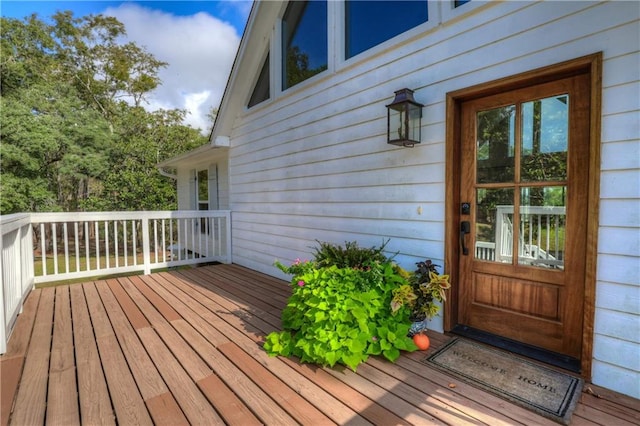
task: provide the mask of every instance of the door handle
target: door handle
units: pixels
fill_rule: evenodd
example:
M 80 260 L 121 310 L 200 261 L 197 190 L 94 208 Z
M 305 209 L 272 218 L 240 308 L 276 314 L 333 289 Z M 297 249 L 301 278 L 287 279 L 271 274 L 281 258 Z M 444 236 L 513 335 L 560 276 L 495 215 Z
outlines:
M 462 254 L 466 256 L 467 255 L 469 254 L 468 248 L 466 247 L 465 242 L 465 235 L 470 233 L 470 222 L 468 221 L 462 221 L 460 224 L 460 243 L 462 250 Z

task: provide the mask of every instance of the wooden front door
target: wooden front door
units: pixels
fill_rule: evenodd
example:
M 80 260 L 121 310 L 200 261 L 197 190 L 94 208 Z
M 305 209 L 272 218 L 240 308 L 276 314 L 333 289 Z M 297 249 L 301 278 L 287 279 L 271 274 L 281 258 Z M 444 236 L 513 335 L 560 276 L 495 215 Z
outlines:
M 590 82 L 588 75 L 582 74 L 462 102 L 460 111 L 459 224 L 459 286 L 457 310 L 457 324 L 579 360 L 582 354 L 585 283 L 588 203 Z

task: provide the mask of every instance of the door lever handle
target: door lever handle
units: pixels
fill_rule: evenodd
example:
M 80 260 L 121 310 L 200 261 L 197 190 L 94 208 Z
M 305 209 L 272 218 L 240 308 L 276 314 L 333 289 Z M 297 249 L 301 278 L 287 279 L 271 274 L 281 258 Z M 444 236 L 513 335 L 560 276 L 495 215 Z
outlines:
M 470 222 L 468 221 L 462 221 L 460 224 L 460 243 L 462 250 L 462 254 L 466 256 L 467 255 L 469 254 L 468 248 L 466 247 L 465 242 L 465 235 L 470 233 Z

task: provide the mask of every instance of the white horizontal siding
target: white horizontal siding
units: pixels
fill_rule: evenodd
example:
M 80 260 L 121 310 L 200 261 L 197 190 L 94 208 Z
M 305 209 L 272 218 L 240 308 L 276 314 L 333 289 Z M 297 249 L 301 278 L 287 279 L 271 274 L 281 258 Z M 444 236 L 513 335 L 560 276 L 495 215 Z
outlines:
M 624 256 L 599 253 L 597 260 L 597 267 L 598 285 L 603 282 L 611 282 L 638 286 L 638 282 L 640 274 L 640 264 L 637 256 Z
M 634 233 L 633 228 L 638 228 L 638 217 L 640 217 L 640 203 L 634 199 L 600 199 L 600 225 L 603 226 L 628 228 L 632 228 L 630 233 Z
M 630 373 L 634 371 L 636 372 L 640 371 L 640 358 L 635 355 L 635 348 L 634 342 L 631 342 L 614 337 L 602 336 L 594 347 L 594 357 L 604 363 L 623 369 L 627 366 Z
M 598 358 L 594 357 L 592 372 L 593 377 L 603 378 L 603 382 L 597 383 L 594 378 L 594 383 L 601 385 L 609 389 L 637 398 L 640 393 L 640 373 L 636 370 L 624 368 L 601 361 Z M 601 342 L 596 341 L 596 346 Z
M 356 240 L 363 246 L 379 245 L 389 237 L 388 254 L 399 252 L 397 260 L 410 270 L 418 259 L 431 258 L 440 265 L 444 256 L 445 97 L 448 92 L 601 51 L 604 53 L 602 111 L 602 153 L 601 194 L 593 380 L 599 384 L 637 397 L 639 346 L 638 303 L 619 301 L 637 294 L 639 286 L 640 185 L 638 64 L 640 60 L 638 43 L 629 42 L 640 39 L 637 4 L 633 2 L 598 3 L 594 2 L 498 2 L 477 8 L 471 13 L 411 37 L 390 48 L 376 49 L 337 66 L 298 88 L 293 88 L 238 118 L 232 129 L 230 155 L 230 200 L 233 213 L 233 253 L 235 262 L 277 276 L 282 276 L 272 265 L 275 259 L 285 262 L 310 256 L 316 240 L 338 242 Z M 416 99 L 426 105 L 423 111 L 423 143 L 411 150 L 386 145 L 386 104 L 392 100 L 394 91 L 404 87 L 416 89 Z M 433 328 L 442 328 L 438 319 Z M 626 355 L 614 354 L 620 348 Z
M 229 157 L 225 156 L 216 160 L 218 175 L 218 195 L 219 209 L 224 210 L 228 210 L 230 205 L 229 175 L 228 164 L 228 158 Z
M 636 138 L 640 133 L 640 120 L 635 112 L 626 114 L 620 114 L 613 116 L 617 118 L 624 117 L 620 120 L 606 120 L 605 127 L 610 131 L 617 134 L 619 138 L 629 138 L 627 139 L 619 139 L 614 142 L 604 142 L 602 146 L 602 156 L 601 160 L 602 166 L 602 170 L 637 170 L 640 166 L 640 140 L 633 140 L 634 130 Z
M 601 174 L 600 191 L 600 209 L 597 269 L 596 300 L 592 378 L 593 382 L 640 399 L 640 118 L 640 76 L 637 71 L 640 60 L 640 26 L 637 21 L 639 5 L 635 4 L 635 26 L 628 31 L 627 40 L 635 40 L 635 43 L 625 43 L 632 49 L 627 52 L 622 51 L 605 57 L 603 68 Z
M 637 286 L 606 282 L 600 282 L 597 291 L 597 300 L 596 307 L 602 308 L 623 313 L 632 314 L 636 313 L 640 304 L 640 287 Z

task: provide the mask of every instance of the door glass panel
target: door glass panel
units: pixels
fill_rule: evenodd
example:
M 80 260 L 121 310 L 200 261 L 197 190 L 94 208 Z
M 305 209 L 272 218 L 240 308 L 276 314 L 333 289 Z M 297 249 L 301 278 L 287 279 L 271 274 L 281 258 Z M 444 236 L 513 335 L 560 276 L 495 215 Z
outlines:
M 477 183 L 513 182 L 514 178 L 515 132 L 515 106 L 511 105 L 490 110 L 479 112 L 477 116 L 477 152 L 476 156 L 477 166 Z
M 565 180 L 567 176 L 568 121 L 569 95 L 563 95 L 522 103 L 522 123 L 521 178 L 524 182 L 554 181 Z
M 564 269 L 565 234 L 566 226 L 566 209 L 565 209 L 567 190 L 567 186 L 549 186 L 545 187 L 521 187 L 520 227 L 519 263 L 543 268 Z
M 475 241 L 474 257 L 479 260 L 507 263 L 512 262 L 513 242 L 513 214 L 514 192 L 513 188 L 494 189 L 478 188 L 476 192 L 476 204 Z

